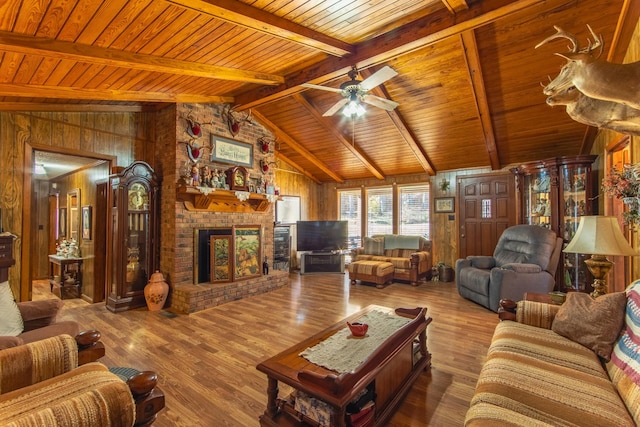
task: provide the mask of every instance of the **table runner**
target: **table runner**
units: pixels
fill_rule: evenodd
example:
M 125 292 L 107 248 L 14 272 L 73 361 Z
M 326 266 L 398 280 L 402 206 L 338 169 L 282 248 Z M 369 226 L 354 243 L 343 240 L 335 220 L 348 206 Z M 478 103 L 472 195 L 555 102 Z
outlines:
M 356 322 L 365 323 L 369 325 L 368 331 L 365 337 L 353 337 L 345 321 L 345 327 L 330 337 L 314 346 L 308 348 L 298 355 L 315 364 L 340 373 L 352 372 L 374 352 L 388 337 L 411 321 L 412 319 L 382 312 L 377 310 L 373 310 L 357 319 Z

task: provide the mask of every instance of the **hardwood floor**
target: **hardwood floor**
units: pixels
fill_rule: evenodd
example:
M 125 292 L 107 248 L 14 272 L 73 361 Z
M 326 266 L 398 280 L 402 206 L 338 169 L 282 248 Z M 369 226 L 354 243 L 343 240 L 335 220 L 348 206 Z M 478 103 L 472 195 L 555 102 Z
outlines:
M 160 414 L 154 426 L 258 426 L 258 416 L 265 410 L 267 377 L 254 368 L 258 363 L 370 304 L 397 307 L 426 306 L 433 321 L 427 329 L 428 348 L 432 355 L 432 368 L 417 381 L 388 425 L 393 426 L 461 426 L 494 329 L 498 321 L 497 314 L 460 297 L 453 282 L 423 282 L 417 288 L 404 283 L 395 283 L 383 289 L 362 285 L 351 286 L 345 274 L 302 275 L 291 273 L 291 285 L 269 293 L 237 301 L 190 315 L 176 315 L 169 311 L 153 312 L 142 309 L 114 314 L 106 309 L 104 303 L 90 304 L 78 299 L 66 300 L 60 319 L 79 321 L 84 328 L 100 329 L 108 353 L 101 361 L 110 366 L 130 366 L 141 370 L 148 369 L 158 372 L 160 385 L 166 396 L 166 407 Z M 45 280 L 34 284 L 34 299 L 52 298 Z M 280 385 L 281 395 L 288 391 L 286 385 Z

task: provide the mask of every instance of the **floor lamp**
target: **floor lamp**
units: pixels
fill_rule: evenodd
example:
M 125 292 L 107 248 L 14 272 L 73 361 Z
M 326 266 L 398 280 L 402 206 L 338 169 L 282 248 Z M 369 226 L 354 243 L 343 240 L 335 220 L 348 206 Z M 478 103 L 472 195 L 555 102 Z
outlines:
M 606 277 L 612 267 L 613 263 L 607 259 L 606 255 L 617 256 L 631 256 L 637 254 L 624 237 L 621 231 L 616 217 L 608 216 L 581 216 L 576 234 L 564 250 L 565 253 L 591 254 L 591 258 L 584 261 L 594 278 L 592 297 L 595 298 L 606 293 L 607 289 Z

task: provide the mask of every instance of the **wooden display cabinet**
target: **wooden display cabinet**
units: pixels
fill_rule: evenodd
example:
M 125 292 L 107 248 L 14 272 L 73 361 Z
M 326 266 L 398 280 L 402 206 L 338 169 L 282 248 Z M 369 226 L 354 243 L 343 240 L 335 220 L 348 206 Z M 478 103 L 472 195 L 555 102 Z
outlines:
M 110 195 L 110 220 L 108 227 L 107 286 L 107 309 L 117 312 L 145 306 L 144 288 L 153 272 L 158 268 L 158 247 L 159 242 L 158 225 L 158 182 L 153 170 L 146 162 L 138 161 L 133 163 L 121 172 L 109 177 Z
M 565 247 L 574 236 L 581 216 L 590 215 L 598 210 L 593 206 L 593 183 L 591 167 L 597 156 L 593 155 L 583 155 L 547 159 L 522 165 L 511 170 L 516 174 L 518 202 L 520 210 L 519 223 L 536 225 L 553 230 L 558 236 L 563 238 Z M 584 264 L 585 254 L 568 254 L 563 253 L 556 274 L 556 289 L 561 290 L 572 290 L 584 292 L 590 292 L 592 276 Z

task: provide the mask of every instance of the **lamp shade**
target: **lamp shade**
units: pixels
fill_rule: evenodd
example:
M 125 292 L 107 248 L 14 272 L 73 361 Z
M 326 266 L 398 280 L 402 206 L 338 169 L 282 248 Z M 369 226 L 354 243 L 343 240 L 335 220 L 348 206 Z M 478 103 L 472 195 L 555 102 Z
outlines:
M 618 255 L 629 256 L 637 254 L 624 237 L 620 229 L 617 218 L 612 216 L 581 216 L 578 228 L 574 237 L 564 250 L 565 253 L 576 253 L 598 255 Z

